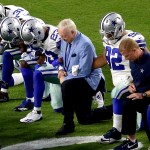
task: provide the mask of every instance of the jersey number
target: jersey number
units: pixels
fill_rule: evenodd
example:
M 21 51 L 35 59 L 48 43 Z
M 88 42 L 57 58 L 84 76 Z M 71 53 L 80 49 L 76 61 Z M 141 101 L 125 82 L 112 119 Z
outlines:
M 111 49 L 111 47 L 107 46 L 106 49 L 106 58 L 109 65 L 112 70 L 125 70 L 125 69 L 124 65 L 120 64 L 122 61 L 122 56 L 118 49 L 119 48 L 115 48 Z
M 14 14 L 16 18 L 19 18 L 19 14 L 23 11 L 25 10 L 19 9 L 18 9 L 14 11 L 13 14 L 13 16 Z
M 55 41 L 57 40 L 58 34 L 58 29 L 54 30 L 55 31 L 51 34 L 50 38 Z

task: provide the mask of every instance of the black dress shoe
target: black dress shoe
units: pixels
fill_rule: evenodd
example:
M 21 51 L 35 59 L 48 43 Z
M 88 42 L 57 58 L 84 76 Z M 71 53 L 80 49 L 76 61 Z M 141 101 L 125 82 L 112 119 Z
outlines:
M 69 126 L 65 124 L 63 124 L 61 128 L 57 131 L 55 135 L 65 135 L 69 133 L 73 133 L 75 131 L 74 127 L 75 128 L 74 126 Z
M 0 91 L 0 102 L 8 102 L 9 100 L 8 93 L 5 93 Z

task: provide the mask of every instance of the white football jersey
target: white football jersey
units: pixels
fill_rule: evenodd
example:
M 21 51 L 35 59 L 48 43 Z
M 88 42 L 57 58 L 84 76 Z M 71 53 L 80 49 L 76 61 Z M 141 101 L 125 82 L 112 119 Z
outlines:
M 6 11 L 6 16 L 9 17 L 14 17 L 19 19 L 19 18 L 23 16 L 30 15 L 28 11 L 21 7 L 13 5 L 5 5 L 4 7 Z
M 60 35 L 58 33 L 58 28 L 52 25 L 47 25 L 45 26 L 49 28 L 49 33 L 47 38 L 42 44 L 45 51 L 45 55 L 46 54 L 48 60 L 46 61 L 50 63 L 51 62 L 60 54 L 60 47 L 59 49 L 60 45 L 61 38 Z
M 126 30 L 127 32 L 127 34 L 122 37 L 117 43 L 111 45 L 107 43 L 107 40 L 104 36 L 103 40 L 103 44 L 105 48 L 106 52 L 106 56 L 107 62 L 109 65 L 111 71 L 112 77 L 112 81 L 114 86 L 116 86 L 121 82 L 130 78 L 131 80 L 131 71 L 129 65 L 129 61 L 124 58 L 119 51 L 119 45 L 122 40 L 126 38 L 131 38 L 137 42 L 138 42 L 139 46 L 146 45 L 145 40 L 145 38 L 139 33 L 128 30 Z
M 60 49 L 58 49 L 57 44 L 59 44 L 59 43 L 61 39 L 60 35 L 58 33 L 58 28 L 52 25 L 47 25 L 45 26 L 49 28 L 49 34 L 46 40 L 44 41 L 43 46 L 43 47 L 46 51 L 50 51 L 56 53 L 54 54 L 59 54 L 60 53 Z

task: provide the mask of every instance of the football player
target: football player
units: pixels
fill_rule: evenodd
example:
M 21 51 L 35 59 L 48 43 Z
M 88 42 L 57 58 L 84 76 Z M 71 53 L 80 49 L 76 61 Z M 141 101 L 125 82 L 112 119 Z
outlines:
M 60 51 L 59 46 L 60 48 L 60 36 L 58 35 L 58 31 L 57 27 L 50 25 L 45 25 L 40 22 L 36 19 L 29 19 L 23 23 L 21 29 L 20 34 L 23 41 L 31 47 L 32 51 L 31 53 L 24 53 L 22 54 L 22 58 L 20 59 L 21 71 L 24 78 L 24 80 L 26 91 L 26 96 L 34 99 L 34 106 L 33 110 L 29 113 L 24 118 L 20 119 L 20 122 L 29 123 L 37 121 L 42 119 L 41 104 L 42 106 L 42 98 L 46 87 L 45 85 L 45 81 L 50 87 L 51 103 L 54 110 L 54 111 L 58 112 L 62 112 L 63 102 L 62 104 L 61 90 L 59 80 L 57 77 L 58 74 L 57 67 L 56 67 L 59 63 L 58 59 L 58 55 Z M 17 110 L 22 110 L 20 111 L 26 110 L 26 106 L 24 106 L 24 100 L 23 103 L 15 108 Z
M 6 17 L 14 17 L 19 19 L 24 17 L 23 16 L 29 15 L 29 12 L 23 8 L 18 6 L 12 5 L 8 5 L 2 6 L 4 5 L 0 4 L 0 22 Z M 23 78 L 21 73 L 15 73 L 13 74 L 12 75 L 12 81 L 13 81 L 12 85 L 17 85 L 23 82 Z M 0 49 L 0 80 L 2 77 L 1 73 L 2 67 L 2 63 L 3 59 L 2 57 L 4 49 L 4 43 L 7 43 L 5 42 L 7 41 L 3 42 L 5 41 L 1 40 Z M 16 69 L 17 67 L 17 70 L 19 65 L 18 63 L 15 59 L 14 61 L 14 65 Z
M 17 18 L 11 17 L 6 17 L 1 21 L 0 30 L 0 34 L 2 39 L 1 44 L 3 44 L 3 51 L 4 49 L 3 56 L 3 60 L 2 75 L 2 79 L 0 95 L 0 102 L 6 102 L 9 100 L 8 93 L 8 88 L 16 84 L 14 82 L 24 81 L 23 80 L 21 73 L 15 75 L 17 75 L 14 79 L 12 75 L 12 74 L 14 70 L 14 60 L 17 60 L 21 55 L 21 51 L 24 51 L 24 49 L 26 46 L 20 38 L 20 29 L 21 25 L 19 20 Z M 17 62 L 17 67 L 19 67 L 19 65 Z
M 120 98 L 128 89 L 129 82 L 133 80 L 132 79 L 131 73 L 129 65 L 129 61 L 124 58 L 119 51 L 119 45 L 122 40 L 126 38 L 131 38 L 135 40 L 139 45 L 141 49 L 145 50 L 146 48 L 146 44 L 145 39 L 140 33 L 131 31 L 132 30 L 125 30 L 125 23 L 121 15 L 117 13 L 113 12 L 109 13 L 103 17 L 100 23 L 100 34 L 102 35 L 103 41 L 103 45 L 105 48 L 104 54 L 99 56 L 94 60 L 93 67 L 95 68 L 102 67 L 106 65 L 107 64 L 109 65 L 112 77 L 114 88 L 111 93 L 113 106 L 113 125 L 112 129 L 107 132 L 106 134 L 102 135 L 98 141 L 101 143 L 111 143 L 117 141 L 121 139 L 122 119 L 122 101 Z
M 0 4 L 0 20 L 1 20 L 6 17 L 14 17 L 18 19 L 22 18 L 23 16 L 30 15 L 30 13 L 28 11 L 21 7 L 13 5 L 8 5 L 2 6 L 4 5 Z

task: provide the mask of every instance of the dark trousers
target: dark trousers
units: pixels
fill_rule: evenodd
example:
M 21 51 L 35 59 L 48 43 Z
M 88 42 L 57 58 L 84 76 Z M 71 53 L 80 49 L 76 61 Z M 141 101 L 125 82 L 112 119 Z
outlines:
M 68 125 L 74 125 L 74 120 L 73 122 L 75 112 L 77 119 L 80 124 L 89 124 L 93 123 L 92 116 L 91 108 L 92 102 L 92 96 L 95 95 L 98 90 L 102 90 L 104 87 L 105 83 L 103 79 L 101 81 L 96 91 L 92 89 L 84 78 L 74 78 L 76 79 L 72 79 L 64 81 L 61 86 L 62 92 L 63 103 L 64 113 L 64 123 Z
M 150 103 L 150 99 L 145 99 L 133 100 L 125 98 L 123 102 L 123 112 L 122 133 L 126 135 L 134 135 L 136 132 L 136 117 L 137 113 L 135 112 L 140 112 L 142 114 L 142 118 L 144 121 L 144 125 L 147 129 L 148 128 L 147 119 L 147 110 L 148 106 Z

